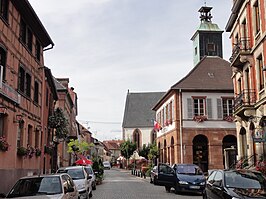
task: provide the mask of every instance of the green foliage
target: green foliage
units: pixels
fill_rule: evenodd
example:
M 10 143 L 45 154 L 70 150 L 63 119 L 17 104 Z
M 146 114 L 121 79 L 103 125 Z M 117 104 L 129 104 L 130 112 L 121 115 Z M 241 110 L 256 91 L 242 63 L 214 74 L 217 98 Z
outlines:
M 89 147 L 93 146 L 95 144 L 91 143 L 89 144 L 86 142 L 85 141 L 79 142 L 79 140 L 70 139 L 70 142 L 68 144 L 68 151 L 66 152 L 70 153 L 74 153 L 85 154 L 83 153 L 89 150 Z
M 97 183 L 101 183 L 103 179 L 104 173 L 104 167 L 101 159 L 97 157 L 96 157 L 92 159 L 93 163 L 92 167 L 94 172 L 95 172 L 96 180 Z
M 155 143 L 153 144 L 151 144 L 149 148 L 148 158 L 149 160 L 153 160 L 159 156 L 159 150 Z
M 49 122 L 48 120 L 49 126 L 49 127 L 55 129 L 55 134 L 57 138 L 61 139 L 65 139 L 68 135 L 68 133 L 69 133 L 67 128 L 68 126 L 68 121 L 64 115 L 64 114 L 61 108 L 56 108 L 53 115 L 49 116 Z
M 129 158 L 137 148 L 135 143 L 134 143 L 129 140 L 126 141 L 120 145 L 121 155 L 125 157 L 126 159 L 130 159 Z
M 148 158 L 148 153 L 149 155 L 151 145 L 149 144 L 148 143 L 147 147 L 145 143 L 142 148 L 143 149 L 139 151 L 139 155 L 146 158 L 147 160 Z
M 22 146 L 20 147 L 18 147 L 17 150 L 17 155 L 20 156 L 26 156 L 27 154 L 27 148 L 26 148 Z

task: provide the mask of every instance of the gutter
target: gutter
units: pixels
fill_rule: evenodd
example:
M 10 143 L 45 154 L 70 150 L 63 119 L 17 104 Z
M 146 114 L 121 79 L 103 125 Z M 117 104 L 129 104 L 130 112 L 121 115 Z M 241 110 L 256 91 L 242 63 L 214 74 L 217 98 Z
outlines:
M 180 147 L 181 155 L 180 153 L 181 157 L 181 163 L 185 162 L 184 161 L 183 145 L 182 134 L 183 134 L 182 129 L 182 107 L 181 100 L 182 102 L 181 98 L 182 100 L 181 91 L 183 90 L 179 89 L 179 115 L 180 119 L 179 117 L 180 124 L 179 122 L 180 134 Z

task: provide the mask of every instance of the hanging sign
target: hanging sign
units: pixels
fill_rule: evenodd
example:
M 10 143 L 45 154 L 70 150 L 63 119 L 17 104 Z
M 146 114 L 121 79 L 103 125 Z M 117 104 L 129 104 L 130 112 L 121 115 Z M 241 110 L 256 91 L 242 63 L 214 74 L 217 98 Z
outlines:
M 266 136 L 265 138 L 266 133 L 264 131 L 258 130 L 259 131 L 255 131 L 252 137 L 253 137 L 253 141 L 256 142 L 266 142 Z

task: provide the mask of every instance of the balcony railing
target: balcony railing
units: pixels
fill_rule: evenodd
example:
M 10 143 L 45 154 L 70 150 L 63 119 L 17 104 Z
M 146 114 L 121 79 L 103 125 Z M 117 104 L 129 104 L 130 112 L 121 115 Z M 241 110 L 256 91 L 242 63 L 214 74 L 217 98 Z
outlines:
M 234 110 L 236 110 L 242 106 L 252 106 L 254 105 L 256 101 L 256 97 L 255 90 L 253 89 L 246 89 L 242 91 L 242 93 L 237 95 L 234 100 Z
M 230 58 L 230 62 L 233 62 L 236 58 L 237 57 L 241 54 L 239 53 L 246 53 L 250 52 L 251 48 L 250 39 L 249 37 L 243 37 L 245 38 L 241 38 L 239 42 L 236 45 L 235 43 L 232 51 L 232 54 Z

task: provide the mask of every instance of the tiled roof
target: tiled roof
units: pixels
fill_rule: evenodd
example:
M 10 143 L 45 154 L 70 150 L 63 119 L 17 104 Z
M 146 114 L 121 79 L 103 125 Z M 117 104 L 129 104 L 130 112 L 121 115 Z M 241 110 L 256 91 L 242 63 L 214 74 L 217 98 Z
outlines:
M 120 144 L 124 141 L 120 140 L 105 140 L 107 141 L 103 141 L 103 144 L 110 150 L 116 150 L 120 149 Z
M 152 109 L 152 108 L 160 99 L 164 94 L 164 92 L 150 92 L 136 93 L 132 93 L 128 92 L 126 100 L 124 115 L 122 127 L 124 128 L 128 128 L 149 127 L 153 127 L 153 119 L 155 119 L 155 113 Z
M 217 56 L 205 56 L 186 76 L 170 88 L 173 89 L 196 90 L 212 90 L 229 91 L 233 91 L 233 83 L 231 78 L 232 74 L 232 70 L 229 62 Z

